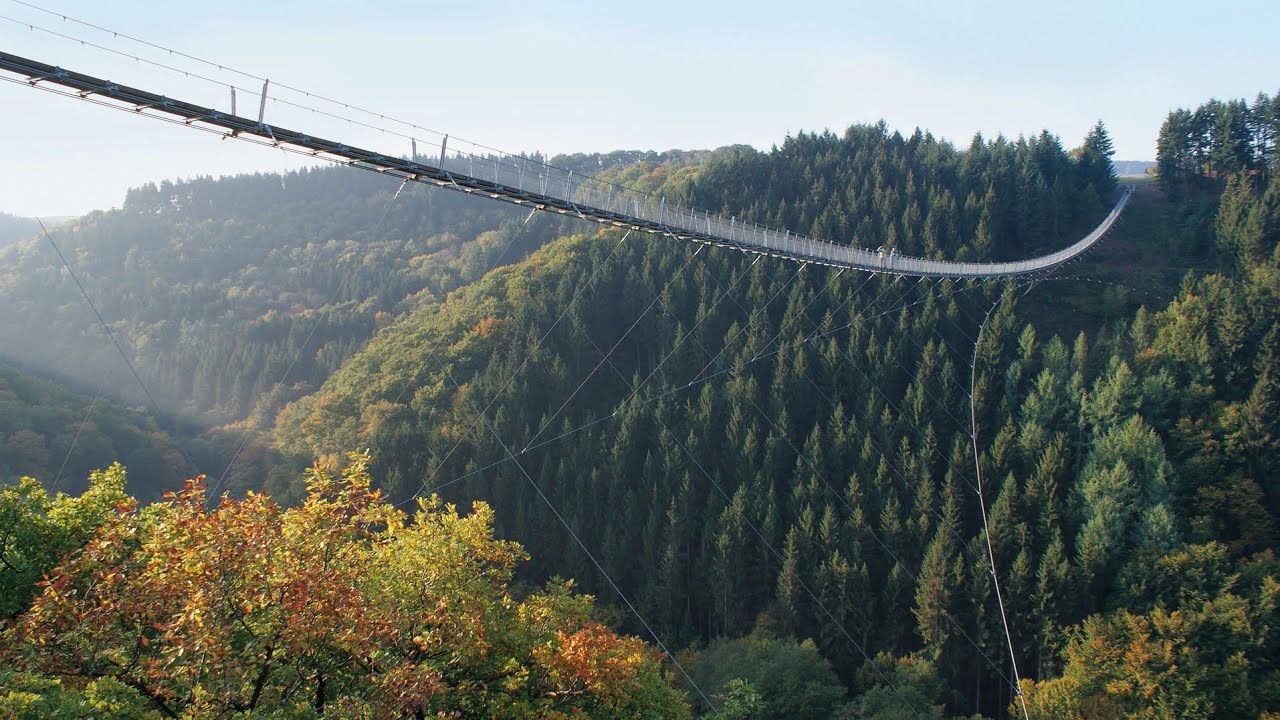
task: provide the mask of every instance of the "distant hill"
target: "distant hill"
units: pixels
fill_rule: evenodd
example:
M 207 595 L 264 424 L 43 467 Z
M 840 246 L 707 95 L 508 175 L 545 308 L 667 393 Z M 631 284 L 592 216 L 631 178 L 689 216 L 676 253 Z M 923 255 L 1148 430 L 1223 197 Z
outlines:
M 0 212 L 0 247 L 32 236 L 40 229 L 36 218 L 22 217 Z
M 1132 176 L 1142 176 L 1146 174 L 1148 169 L 1156 165 L 1155 161 L 1131 161 L 1113 161 L 1117 175 L 1121 177 Z
M 17 216 L 0 212 L 0 246 L 2 246 L 33 237 L 39 232 L 40 226 L 38 218 Z M 63 225 L 72 220 L 75 216 L 51 216 L 41 218 L 47 228 L 51 229 Z
M 163 411 L 214 425 L 255 417 L 273 420 L 277 406 L 313 390 L 393 316 L 421 302 L 438 301 L 457 288 L 474 282 L 491 266 L 516 261 L 560 234 L 571 221 L 547 215 L 529 216 L 528 210 L 455 193 L 410 186 L 403 189 L 382 177 L 341 168 L 320 168 L 281 175 L 263 174 L 151 184 L 130 190 L 121 209 L 92 213 L 56 230 L 44 221 L 142 374 Z M 119 361 L 52 252 L 29 252 L 11 243 L 0 249 L 0 356 L 57 377 L 98 378 Z M 608 168 L 611 175 L 632 186 L 690 173 L 708 153 L 582 155 L 567 159 L 585 168 Z M 117 401 L 144 402 L 128 384 L 108 390 Z M 27 239 L 39 233 L 35 219 L 24 220 Z M 288 371 L 287 387 L 275 387 Z

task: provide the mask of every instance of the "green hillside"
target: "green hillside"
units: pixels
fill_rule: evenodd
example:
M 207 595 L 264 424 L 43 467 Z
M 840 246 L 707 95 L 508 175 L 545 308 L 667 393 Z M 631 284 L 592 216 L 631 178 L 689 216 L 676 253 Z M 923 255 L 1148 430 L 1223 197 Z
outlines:
M 1142 184 L 1118 228 L 1089 256 L 1037 281 L 963 282 L 844 272 L 541 216 L 451 193 L 389 186 L 383 178 L 328 170 L 160 185 L 132 191 L 123 210 L 91 215 L 54 234 L 166 408 L 161 419 L 112 410 L 99 433 L 137 426 L 109 448 L 131 463 L 177 462 L 155 427 L 185 423 L 180 442 L 201 463 L 220 467 L 248 427 L 271 433 L 224 489 L 265 488 L 297 512 L 255 494 L 208 509 L 203 484 L 137 515 L 121 497 L 74 527 L 57 584 L 0 635 L 0 658 L 35 675 L 0 672 L 6 703 L 61 672 L 81 683 L 31 696 L 72 704 L 108 690 L 90 652 L 157 659 L 114 697 L 162 711 L 175 696 L 192 709 L 224 677 L 183 654 L 190 647 L 230 648 L 283 698 L 303 687 L 316 698 L 293 708 L 324 717 L 328 696 L 462 713 L 539 714 L 581 696 L 601 718 L 659 706 L 681 715 L 671 685 L 703 716 L 713 697 L 727 717 L 1019 717 L 1008 651 L 1016 647 L 1029 716 L 1037 718 L 1268 717 L 1280 712 L 1278 581 L 1280 334 L 1280 117 L 1265 94 L 1255 104 L 1214 102 L 1170 114 L 1160 138 L 1159 179 Z M 1024 257 L 1069 244 L 1097 223 L 1118 194 L 1109 136 L 1100 122 L 1071 150 L 1049 132 L 1019 139 L 977 137 L 963 149 L 919 131 L 905 137 L 882 124 L 790 137 L 774 149 L 566 156 L 563 164 L 681 202 L 800 233 L 914 255 L 977 260 Z M 45 247 L 27 242 L 0 251 L 0 347 L 48 373 L 124 390 L 93 321 Z M 12 371 L 1 439 L 8 474 L 50 474 L 85 399 Z M 310 608 L 281 680 L 255 627 Z M 700 687 L 667 677 L 636 642 L 593 629 L 595 619 L 667 646 Z M 370 482 L 397 508 L 430 496 L 413 525 L 471 529 L 394 550 L 411 526 L 368 491 Z M 313 596 L 247 594 L 238 563 L 281 563 L 271 568 L 286 588 L 315 587 Z M 35 527 L 56 526 L 54 508 L 27 484 L 4 495 Z M 175 633 L 201 626 L 186 598 L 225 620 L 218 644 L 188 644 Z M 259 693 L 235 681 L 221 690 L 226 712 L 258 713 Z M 133 560 L 166 569 L 194 562 L 230 601 L 170 570 L 133 574 Z M 278 455 L 320 460 L 305 482 L 272 469 L 287 465 Z M 75 653 L 40 648 L 40 633 L 67 626 Z M 405 704 L 409 679 L 447 690 L 420 705 Z M 496 576 L 467 591 L 466 563 L 497 564 Z M 343 456 L 352 458 L 351 487 L 332 484 Z M 511 648 L 505 667 L 486 651 L 491 637 Z M 375 601 L 420 607 L 424 625 Z M 588 685 L 550 691 L 556 671 Z M 124 623 L 127 633 L 83 621 L 89 616 Z M 11 582 L 24 608 L 35 588 Z M 575 599 L 563 577 L 598 600 Z M 77 582 L 105 603 L 81 601 Z
M 1075 285 L 1131 282 L 1135 277 L 1089 278 L 1089 263 L 1071 266 L 1081 281 L 1024 286 L 861 276 L 724 252 L 714 253 L 612 232 L 562 239 L 438 303 L 422 306 L 378 335 L 316 393 L 286 409 L 276 427 L 282 448 L 321 456 L 350 446 L 371 447 L 393 500 L 437 489 L 448 499 L 492 501 L 500 531 L 533 547 L 551 548 L 525 570 L 530 580 L 567 572 L 606 600 L 614 594 L 539 498 L 538 485 L 664 639 L 682 645 L 764 633 L 811 640 L 855 698 L 886 690 L 866 658 L 909 659 L 935 680 L 927 699 L 950 713 L 1001 715 L 1010 700 L 1004 644 L 982 536 L 969 432 L 970 363 L 981 319 L 991 310 L 978 347 L 974 389 L 984 485 L 1012 628 L 1027 677 L 1041 683 L 1109 682 L 1096 666 L 1097 644 L 1155 641 L 1116 634 L 1120 623 L 1155 623 L 1166 610 L 1212 625 L 1219 604 L 1236 604 L 1233 640 L 1251 663 L 1235 677 L 1240 683 L 1268 678 L 1270 554 L 1277 498 L 1264 463 L 1275 421 L 1267 408 L 1270 305 L 1249 299 L 1270 292 L 1269 270 L 1254 279 L 1165 275 L 1164 298 L 1081 296 Z M 1099 219 L 1115 182 L 1105 171 L 1106 131 L 1092 133 L 1085 150 L 1068 153 L 1047 134 L 1032 141 L 979 140 L 963 152 L 920 134 L 907 139 L 876 127 L 854 127 L 843 135 L 803 135 L 766 154 L 743 150 L 709 163 L 687 188 L 688 198 L 715 209 L 816 234 L 946 256 L 1008 257 L 1066 243 Z M 1104 251 L 1123 258 L 1170 242 L 1175 261 L 1218 262 L 1201 202 L 1167 201 L 1150 189 Z M 1206 584 L 1194 597 L 1158 594 L 1190 562 L 1240 579 Z M 1228 698 L 1206 680 L 1196 687 L 1198 701 L 1240 708 L 1272 702 L 1264 695 Z M 1224 454 L 1218 432 L 1252 441 Z M 1211 668 L 1215 645 L 1186 663 Z M 1160 630 L 1180 643 L 1192 627 Z M 1170 238 L 1150 237 L 1153 228 L 1179 228 Z M 1158 672 L 1156 661 L 1123 672 Z
M 559 234 L 572 222 L 461 194 L 393 183 L 384 178 L 343 168 L 322 168 L 284 174 L 168 182 L 131 189 L 121 209 L 91 214 L 50 231 L 52 236 L 161 409 L 160 427 L 181 434 L 201 469 L 219 478 L 236 457 L 228 487 L 242 489 L 268 476 L 289 477 L 298 459 L 277 464 L 252 430 L 270 428 L 279 407 L 312 391 L 392 318 L 479 279 L 490 267 L 515 262 Z M 42 237 L 0 249 L 0 357 L 118 402 L 141 407 L 151 403 L 124 372 L 123 363 L 50 243 Z M 632 184 L 686 183 L 713 151 L 568 156 L 563 163 Z M 237 456 L 247 430 L 252 443 Z
M 268 415 L 276 399 L 269 392 L 317 321 L 313 349 L 290 377 L 291 394 L 317 383 L 365 340 L 379 321 L 377 315 L 471 279 L 474 267 L 506 246 L 501 237 L 519 224 L 515 210 L 442 193 L 406 192 L 393 204 L 396 186 L 381 179 L 326 170 L 151 185 L 130 191 L 122 209 L 90 215 L 53 232 L 54 238 L 119 336 L 165 410 L 222 423 L 247 416 L 259 402 Z M 0 250 L 0 293 L 5 299 L 0 344 L 13 359 L 69 375 L 95 377 L 118 360 L 92 329 L 96 322 L 48 244 L 32 242 Z
M 0 484 L 12 484 L 22 476 L 37 476 L 58 489 L 78 495 L 91 471 L 118 462 L 128 463 L 130 471 L 129 493 L 144 499 L 157 499 L 163 489 L 176 490 L 192 472 L 177 443 L 143 410 L 125 408 L 100 394 L 80 392 L 0 362 Z M 128 373 L 122 367 L 119 377 Z

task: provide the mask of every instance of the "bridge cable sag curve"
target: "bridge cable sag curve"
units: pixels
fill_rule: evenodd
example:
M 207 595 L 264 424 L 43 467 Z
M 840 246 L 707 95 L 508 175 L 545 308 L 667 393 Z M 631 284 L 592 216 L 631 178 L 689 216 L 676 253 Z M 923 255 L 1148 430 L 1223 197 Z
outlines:
M 139 114 L 320 159 L 525 206 L 694 243 L 713 245 L 809 263 L 870 272 L 923 277 L 994 278 L 1036 274 L 1056 268 L 1090 249 L 1114 225 L 1130 199 L 1134 188 L 1128 187 L 1103 221 L 1081 240 L 1053 253 L 1020 261 L 977 263 L 925 259 L 875 252 L 741 222 L 700 210 L 679 207 L 652 196 L 561 169 L 528 157 L 448 152 L 446 142 L 442 140 L 440 158 L 435 165 L 364 149 L 201 106 L 0 51 L 0 71 L 11 74 L 3 79 Z

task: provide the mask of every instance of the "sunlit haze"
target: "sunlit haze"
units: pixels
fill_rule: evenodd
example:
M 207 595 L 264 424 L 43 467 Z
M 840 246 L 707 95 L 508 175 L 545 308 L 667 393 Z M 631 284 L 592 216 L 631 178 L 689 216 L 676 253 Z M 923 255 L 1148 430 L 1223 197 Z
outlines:
M 798 131 L 842 130 L 850 124 L 884 121 L 907 134 L 917 126 L 964 146 L 978 130 L 988 137 L 1052 132 L 1073 148 L 1099 118 L 1109 127 L 1118 160 L 1154 160 L 1156 134 L 1168 110 L 1196 105 L 1208 97 L 1249 98 L 1278 89 L 1280 5 L 1257 3 L 1242 25 L 1238 13 L 1210 13 L 1202 3 L 1086 2 L 1041 9 L 1035 4 L 771 2 L 595 2 L 377 3 L 358 12 L 353 5 L 307 2 L 184 4 L 152 2 L 104 3 L 85 0 L 38 0 L 37 6 L 257 75 L 503 150 L 554 153 L 637 149 L 708 148 L 741 143 L 765 149 Z M 0 83 L 0 129 L 4 136 L 0 211 L 21 215 L 71 215 L 120 205 L 128 187 L 164 179 L 290 169 L 303 164 L 295 157 L 8 83 Z M 219 109 L 230 110 L 229 82 L 258 90 L 261 83 L 65 20 L 15 0 L 0 0 L 0 50 Z M 409 141 L 272 102 L 266 122 L 390 153 L 409 154 Z M 217 83 L 184 76 L 50 34 L 39 27 L 207 76 Z M 256 116 L 257 98 L 240 92 L 238 114 Z M 340 114 L 351 112 L 293 95 L 289 98 Z M 440 136 L 400 127 L 430 144 Z M 397 126 L 363 115 L 370 124 Z

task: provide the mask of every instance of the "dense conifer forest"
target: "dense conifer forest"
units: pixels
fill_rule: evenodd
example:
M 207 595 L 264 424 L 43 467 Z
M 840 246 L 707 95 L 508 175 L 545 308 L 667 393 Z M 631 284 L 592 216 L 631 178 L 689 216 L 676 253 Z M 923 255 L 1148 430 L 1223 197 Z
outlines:
M 51 497 L 35 482 L 65 450 L 66 421 L 35 414 L 36 404 L 84 408 L 83 397 L 12 371 L 1 441 L 11 444 L 0 511 L 15 518 L 0 538 L 6 624 L 0 639 L 0 708 L 22 718 L 94 702 L 122 716 L 358 717 L 381 715 L 828 717 L 1021 717 L 979 503 L 984 504 L 1024 700 L 1031 718 L 1264 717 L 1280 711 L 1276 466 L 1279 413 L 1280 188 L 1277 103 L 1264 96 L 1171 113 L 1160 135 L 1157 182 L 1144 182 L 1122 224 L 1095 255 L 1043 281 L 964 282 L 853 274 L 534 216 L 441 191 L 397 191 L 383 179 L 332 170 L 142 187 L 118 211 L 91 215 L 54 234 L 94 288 L 169 415 L 158 419 L 112 409 L 174 457 L 156 425 L 186 423 L 271 444 L 220 505 L 200 482 L 180 487 L 181 465 L 128 490 L 151 500 L 162 486 L 181 492 L 142 508 L 127 499 L 121 467 L 94 474 L 85 495 Z M 670 199 L 800 233 L 920 256 L 982 260 L 1028 257 L 1067 244 L 1096 224 L 1117 195 L 1110 140 L 1101 122 L 1072 150 L 1048 132 L 1029 138 L 979 137 L 961 149 L 919 130 L 906 136 L 881 124 L 791 137 L 770 150 L 563 157 L 562 161 Z M 29 241 L 0 252 L 6 333 L 48 328 L 20 359 L 61 377 L 101 374 L 114 359 L 43 248 Z M 155 467 L 124 439 L 114 441 L 131 478 Z M 221 445 L 192 431 L 176 439 L 213 457 Z M 234 558 L 254 563 L 268 590 L 247 586 Z M 303 458 L 321 460 L 305 479 L 280 469 Z

